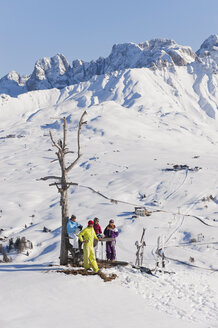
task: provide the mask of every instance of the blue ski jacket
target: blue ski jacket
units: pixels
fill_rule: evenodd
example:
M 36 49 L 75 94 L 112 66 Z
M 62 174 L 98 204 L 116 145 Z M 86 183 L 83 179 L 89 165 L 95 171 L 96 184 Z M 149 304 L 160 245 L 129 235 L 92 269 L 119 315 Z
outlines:
M 79 232 L 82 228 L 82 225 L 77 222 L 74 222 L 69 219 L 67 225 L 67 232 L 69 236 L 72 235 L 79 233 Z

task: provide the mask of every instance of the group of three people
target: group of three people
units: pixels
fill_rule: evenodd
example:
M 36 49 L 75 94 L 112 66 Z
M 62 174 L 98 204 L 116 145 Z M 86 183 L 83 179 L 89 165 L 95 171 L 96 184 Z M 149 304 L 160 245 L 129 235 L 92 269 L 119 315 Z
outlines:
M 116 258 L 116 248 L 115 250 L 116 239 L 119 233 L 114 223 L 113 219 L 110 220 L 108 225 L 104 230 L 104 236 L 102 234 L 102 230 L 99 224 L 99 219 L 95 217 L 94 221 L 90 220 L 88 222 L 88 226 L 82 230 L 82 225 L 76 222 L 76 216 L 72 215 L 67 224 L 67 232 L 69 237 L 73 239 L 73 247 L 78 250 L 80 242 L 83 246 L 84 260 L 84 265 L 85 269 L 93 268 L 95 272 L 98 272 L 98 266 L 96 261 L 96 257 L 98 253 L 98 240 L 100 240 L 104 237 L 109 238 L 112 238 L 112 240 L 106 242 L 106 256 L 108 261 L 114 261 Z M 94 246 L 95 244 L 95 250 L 94 252 Z M 97 253 L 95 257 L 95 252 Z

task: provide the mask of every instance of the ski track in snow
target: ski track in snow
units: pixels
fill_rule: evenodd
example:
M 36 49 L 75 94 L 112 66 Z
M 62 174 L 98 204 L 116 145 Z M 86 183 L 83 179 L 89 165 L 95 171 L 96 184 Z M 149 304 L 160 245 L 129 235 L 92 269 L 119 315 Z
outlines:
M 145 303 L 161 311 L 163 311 L 178 318 L 196 322 L 211 322 L 211 324 L 215 324 L 218 317 L 218 301 L 216 293 L 211 288 L 207 282 L 207 279 L 210 279 L 210 275 L 205 276 L 200 272 L 200 285 L 195 283 L 199 278 L 195 272 L 178 272 L 175 274 L 164 274 L 158 273 L 157 277 L 153 277 L 146 274 L 140 274 L 134 269 L 121 268 L 118 270 L 119 280 L 122 285 L 128 288 L 134 289 L 138 294 L 142 296 L 145 301 Z

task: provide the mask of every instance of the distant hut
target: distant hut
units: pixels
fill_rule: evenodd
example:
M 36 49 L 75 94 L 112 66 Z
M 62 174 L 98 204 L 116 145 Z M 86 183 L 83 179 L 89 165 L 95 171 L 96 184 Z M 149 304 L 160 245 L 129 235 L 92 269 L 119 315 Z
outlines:
M 135 207 L 135 212 L 136 216 L 149 216 L 151 215 L 149 211 L 144 207 Z

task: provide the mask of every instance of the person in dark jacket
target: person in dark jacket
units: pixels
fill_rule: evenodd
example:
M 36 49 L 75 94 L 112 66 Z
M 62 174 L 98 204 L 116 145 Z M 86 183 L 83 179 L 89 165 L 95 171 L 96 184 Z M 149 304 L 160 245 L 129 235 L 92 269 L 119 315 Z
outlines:
M 102 238 L 103 237 L 102 234 L 102 230 L 99 224 L 99 220 L 96 216 L 94 219 L 94 225 L 93 227 L 96 234 L 98 238 Z M 95 256 L 97 260 L 99 257 L 99 249 L 98 240 L 95 240 L 94 238 L 94 242 Z
M 97 236 L 100 235 L 102 235 L 102 230 L 99 224 L 99 220 L 96 216 L 94 219 L 94 226 L 93 227 Z
M 112 238 L 115 240 L 106 242 L 106 256 L 108 261 L 114 261 L 116 258 L 116 251 L 115 247 L 116 243 L 116 238 L 117 238 L 119 234 L 118 230 L 114 224 L 114 220 L 112 218 L 109 222 L 108 226 L 105 228 L 104 233 L 105 237 L 108 238 Z

